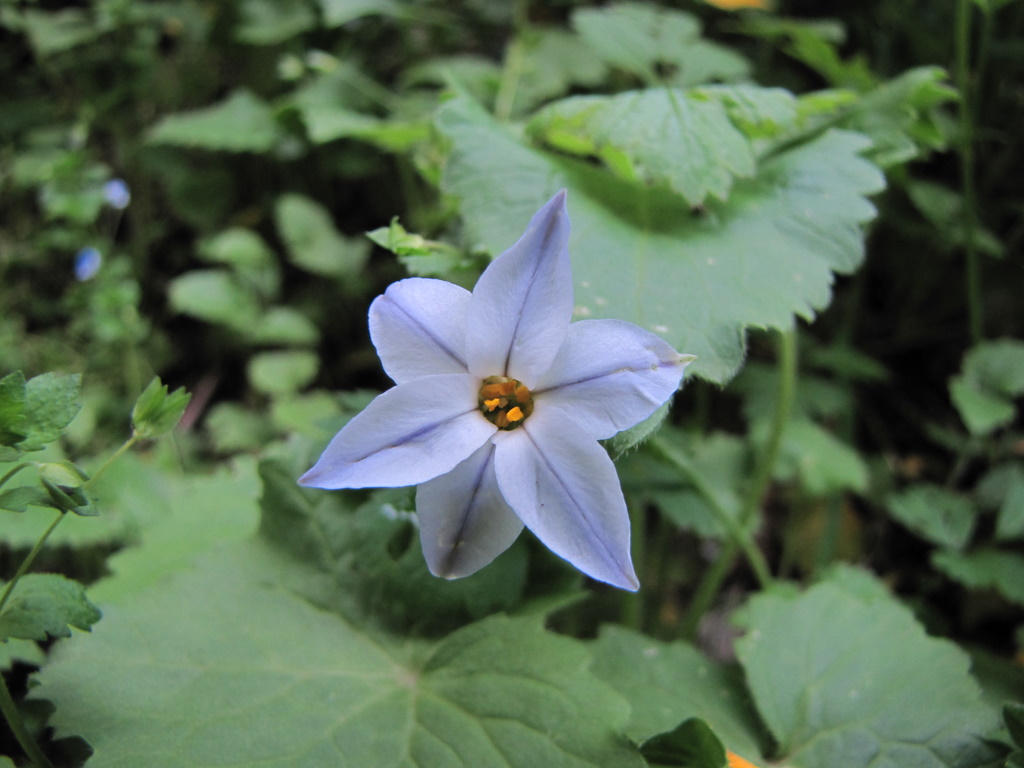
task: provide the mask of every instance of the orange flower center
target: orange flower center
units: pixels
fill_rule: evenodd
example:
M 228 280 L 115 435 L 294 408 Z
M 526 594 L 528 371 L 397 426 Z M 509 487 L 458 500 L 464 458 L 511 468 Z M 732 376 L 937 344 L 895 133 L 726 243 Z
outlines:
M 479 407 L 483 416 L 500 429 L 511 430 L 519 427 L 533 411 L 533 401 L 531 391 L 518 380 L 502 376 L 491 376 L 484 379 L 479 392 Z

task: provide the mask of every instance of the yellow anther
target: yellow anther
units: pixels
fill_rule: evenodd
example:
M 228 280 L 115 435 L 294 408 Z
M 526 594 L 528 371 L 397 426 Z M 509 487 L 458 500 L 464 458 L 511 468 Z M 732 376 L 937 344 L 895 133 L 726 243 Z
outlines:
M 509 430 L 517 428 L 532 414 L 534 406 L 532 394 L 529 388 L 517 380 L 503 376 L 491 376 L 483 379 L 478 395 L 479 409 L 485 418 L 500 429 Z

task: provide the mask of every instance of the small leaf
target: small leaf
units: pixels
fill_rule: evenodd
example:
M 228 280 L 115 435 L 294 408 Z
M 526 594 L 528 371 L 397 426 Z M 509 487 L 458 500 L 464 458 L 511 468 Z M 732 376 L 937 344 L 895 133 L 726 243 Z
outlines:
M 23 415 L 25 438 L 16 446 L 21 450 L 39 450 L 46 444 L 58 439 L 80 410 L 81 375 L 77 374 L 63 376 L 55 373 L 45 373 L 31 379 L 26 383 Z
M 659 734 L 643 742 L 640 747 L 641 752 L 652 768 L 723 768 L 726 763 L 726 751 L 722 743 L 706 722 L 697 718 L 690 718 L 680 724 L 670 732 Z
M 248 374 L 250 382 L 256 390 L 269 395 L 281 395 L 298 391 L 312 382 L 319 370 L 320 362 L 318 355 L 313 352 L 298 350 L 285 350 L 258 353 L 251 358 L 248 365 Z
M 932 564 L 951 578 L 973 589 L 993 588 L 1008 600 L 1018 605 L 1024 606 L 1024 555 L 1014 552 L 980 548 L 966 553 L 950 551 L 937 551 L 932 554 Z
M 101 618 L 101 613 L 86 597 L 84 587 L 77 582 L 57 574 L 28 574 L 19 580 L 7 604 L 0 614 L 0 640 L 5 641 L 9 638 L 44 640 L 48 637 L 67 637 L 71 635 L 70 626 L 87 631 Z
M 329 214 L 322 206 L 308 198 L 297 194 L 287 194 L 278 198 L 275 209 L 276 222 L 287 247 L 292 263 L 313 273 L 333 277 L 343 277 L 353 275 L 361 270 L 368 256 L 369 250 L 365 241 L 345 237 L 338 233 Z
M 248 91 L 238 89 L 222 102 L 199 110 L 164 116 L 150 131 L 147 139 L 148 143 L 184 146 L 217 151 L 265 153 L 272 149 L 278 141 L 279 130 L 270 107 Z
M 132 423 L 135 434 L 142 438 L 153 438 L 168 432 L 178 424 L 191 398 L 191 394 L 182 387 L 168 394 L 168 387 L 162 383 L 158 377 L 154 377 L 138 398 L 132 412 Z
M 253 290 L 245 286 L 229 271 L 218 269 L 192 270 L 174 279 L 169 286 L 170 304 L 176 311 L 209 322 L 226 326 L 247 335 L 257 326 L 260 315 L 260 304 Z
M 43 489 L 37 486 L 22 486 L 0 491 L 0 509 L 21 513 L 25 512 L 28 506 L 35 506 L 47 508 L 53 508 L 53 503 L 48 493 Z
M 1017 411 L 1013 400 L 1024 394 L 1024 343 L 1017 340 L 1006 339 L 980 343 L 968 352 L 964 359 L 961 374 L 950 381 L 950 393 L 953 401 L 970 432 L 975 435 L 984 435 L 1011 422 Z
M 454 271 L 468 267 L 472 262 L 462 251 L 446 243 L 426 239 L 420 235 L 408 232 L 398 221 L 398 217 L 394 217 L 388 227 L 382 227 L 366 233 L 367 238 L 395 254 L 411 275 L 420 276 L 435 277 L 447 275 Z
M 276 45 L 313 28 L 316 24 L 316 18 L 311 8 L 303 3 L 279 3 L 272 0 L 244 0 L 239 9 L 240 19 L 235 32 L 235 39 L 242 43 L 253 45 Z
M 924 484 L 918 484 L 896 494 L 890 495 L 887 500 L 887 507 L 891 515 L 898 521 L 931 542 L 941 546 L 959 550 L 967 545 L 974 529 L 977 511 L 968 498 L 939 486 Z

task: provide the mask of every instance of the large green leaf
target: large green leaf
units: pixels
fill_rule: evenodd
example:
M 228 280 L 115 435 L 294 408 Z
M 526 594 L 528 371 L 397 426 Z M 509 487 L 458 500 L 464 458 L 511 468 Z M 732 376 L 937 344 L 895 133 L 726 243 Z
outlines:
M 581 643 L 543 631 L 538 620 L 495 617 L 469 626 L 434 645 L 388 636 L 370 636 L 335 614 L 318 610 L 279 585 L 301 566 L 281 560 L 252 541 L 206 559 L 198 569 L 111 607 L 94 634 L 59 647 L 54 660 L 38 676 L 43 685 L 33 693 L 55 702 L 57 734 L 83 736 L 95 750 L 89 768 L 158 768 L 336 766 L 452 768 L 470 766 L 541 766 L 641 768 L 644 760 L 617 730 L 627 717 L 627 704 L 588 671 L 589 655 Z
M 919 483 L 903 491 L 888 496 L 887 507 L 891 515 L 902 524 L 933 543 L 958 550 L 967 545 L 973 532 L 977 513 L 975 507 L 967 497 L 936 485 Z
M 712 661 L 687 644 L 661 642 L 625 629 L 608 626 L 591 646 L 595 655 L 594 673 L 612 686 L 631 703 L 632 711 L 625 733 L 639 741 L 671 730 L 684 720 L 695 717 L 706 721 L 728 749 L 752 759 L 760 753 L 758 742 L 761 731 L 738 669 Z
M 874 208 L 863 196 L 882 189 L 883 176 L 857 154 L 868 145 L 862 136 L 833 130 L 763 161 L 754 180 L 737 180 L 726 203 L 710 200 L 704 212 L 693 212 L 686 201 L 666 190 L 628 182 L 584 162 L 535 149 L 466 99 L 453 99 L 439 110 L 436 123 L 453 144 L 443 180 L 444 189 L 458 198 L 472 239 L 495 254 L 513 244 L 534 212 L 561 187 L 569 188 L 568 207 L 573 226 L 570 248 L 573 260 L 577 317 L 621 317 L 660 334 L 681 351 L 699 356 L 692 369 L 704 378 L 724 383 L 740 365 L 744 352 L 744 329 L 750 326 L 790 327 L 794 315 L 809 318 L 830 302 L 833 272 L 850 273 L 863 259 L 862 223 L 874 215 Z
M 928 637 L 909 611 L 890 598 L 825 581 L 800 595 L 764 594 L 752 599 L 745 614 L 747 633 L 735 646 L 757 707 L 777 741 L 780 755 L 794 768 L 953 768 L 992 765 L 999 753 L 984 739 L 995 727 L 994 713 L 980 702 L 980 689 L 968 673 L 969 658 L 951 643 Z

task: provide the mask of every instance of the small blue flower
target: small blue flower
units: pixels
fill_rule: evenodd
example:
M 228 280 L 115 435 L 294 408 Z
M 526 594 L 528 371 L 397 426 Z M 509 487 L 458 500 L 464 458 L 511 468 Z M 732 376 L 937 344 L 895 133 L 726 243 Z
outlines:
M 98 272 L 102 264 L 102 255 L 99 250 L 94 247 L 90 246 L 82 249 L 75 255 L 74 262 L 74 273 L 77 280 L 82 281 L 86 281 L 92 279 Z
M 117 178 L 107 181 L 104 185 L 103 190 L 104 198 L 110 206 L 118 210 L 123 210 L 129 205 L 131 198 L 130 190 L 125 182 L 122 179 Z
M 423 550 L 430 572 L 446 578 L 464 577 L 483 567 L 512 544 L 525 525 L 552 551 L 591 577 L 631 591 L 639 587 L 630 556 L 630 520 L 613 462 L 598 442 L 646 419 L 674 394 L 693 355 L 681 355 L 655 335 L 623 320 L 597 319 L 571 323 L 573 295 L 568 245 L 570 227 L 562 190 L 535 215 L 522 238 L 485 270 L 472 292 L 437 279 L 410 278 L 394 284 L 370 306 L 369 331 L 385 370 L 397 385 L 379 396 L 336 435 L 315 465 L 299 479 L 303 485 L 329 489 L 418 485 L 416 504 Z

